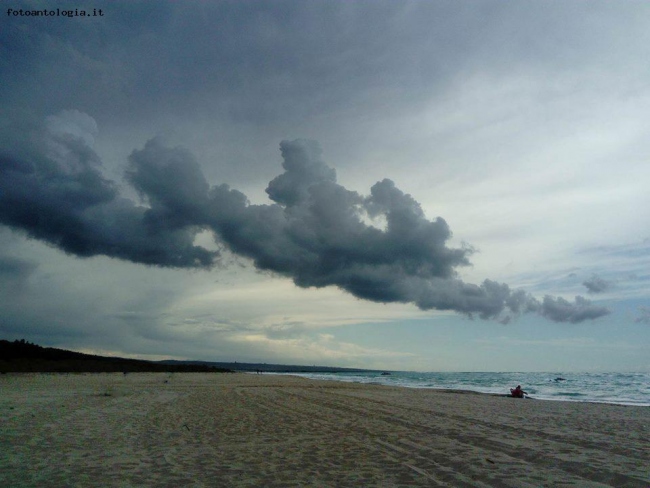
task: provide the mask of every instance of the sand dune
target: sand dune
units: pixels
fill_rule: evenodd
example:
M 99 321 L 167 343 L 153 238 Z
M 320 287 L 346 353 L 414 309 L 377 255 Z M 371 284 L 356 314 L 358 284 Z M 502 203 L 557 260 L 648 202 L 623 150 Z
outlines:
M 15 487 L 117 486 L 222 487 L 360 486 L 523 487 L 558 486 L 594 487 L 611 486 L 650 487 L 650 408 L 521 400 L 486 395 L 314 381 L 288 376 L 232 374 L 145 374 L 0 374 L 0 486 Z

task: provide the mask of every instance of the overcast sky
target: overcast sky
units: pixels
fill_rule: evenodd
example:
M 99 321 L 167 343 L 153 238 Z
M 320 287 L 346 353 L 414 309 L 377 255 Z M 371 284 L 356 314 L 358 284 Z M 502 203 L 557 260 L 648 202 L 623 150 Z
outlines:
M 295 1 L 133 2 L 82 2 L 65 9 L 102 10 L 102 16 L 34 16 L 31 11 L 56 9 L 53 2 L 13 2 L 0 17 L 0 337 L 83 351 L 136 357 L 326 365 L 432 371 L 650 371 L 650 4 L 646 1 Z

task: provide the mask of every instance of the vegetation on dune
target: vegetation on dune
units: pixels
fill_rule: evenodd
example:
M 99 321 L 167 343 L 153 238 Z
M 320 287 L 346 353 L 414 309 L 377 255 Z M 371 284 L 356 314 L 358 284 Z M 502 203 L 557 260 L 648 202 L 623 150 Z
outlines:
M 22 340 L 11 341 L 0 340 L 0 372 L 4 373 L 11 372 L 148 372 L 231 372 L 228 369 L 199 364 L 170 364 L 141 360 L 101 356 L 81 353 L 55 348 L 44 347 Z

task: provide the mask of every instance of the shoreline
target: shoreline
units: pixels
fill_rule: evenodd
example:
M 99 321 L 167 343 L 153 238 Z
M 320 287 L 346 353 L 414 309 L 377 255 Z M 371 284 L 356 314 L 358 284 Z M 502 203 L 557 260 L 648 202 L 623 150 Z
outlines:
M 373 385 L 401 387 L 399 388 L 433 390 L 443 392 L 470 393 L 500 397 L 513 398 L 505 391 L 509 388 L 503 388 L 500 392 L 492 391 L 486 391 L 440 386 L 436 386 L 413 384 L 391 384 L 390 382 L 374 381 L 366 381 L 354 379 L 344 379 L 336 376 L 326 377 L 313 377 L 308 374 L 280 373 L 270 372 L 267 374 L 291 374 L 303 378 L 318 381 L 333 381 L 357 383 L 362 385 L 366 384 Z M 650 407 L 650 399 L 647 401 L 641 401 L 634 399 L 604 399 L 590 398 L 585 395 L 585 398 L 577 398 L 573 395 L 557 396 L 551 396 L 542 392 L 527 393 L 526 399 L 543 401 L 577 403 L 587 403 L 636 407 Z
M 294 375 L 189 373 L 104 373 L 54 374 L 24 373 L 0 375 L 0 422 L 0 485 L 49 487 L 70 486 L 270 486 L 446 486 L 471 487 L 506 486 L 529 487 L 571 483 L 583 487 L 623 486 L 638 487 L 650 485 L 647 439 L 650 435 L 650 409 L 578 402 L 531 402 L 465 390 L 451 391 L 309 379 Z

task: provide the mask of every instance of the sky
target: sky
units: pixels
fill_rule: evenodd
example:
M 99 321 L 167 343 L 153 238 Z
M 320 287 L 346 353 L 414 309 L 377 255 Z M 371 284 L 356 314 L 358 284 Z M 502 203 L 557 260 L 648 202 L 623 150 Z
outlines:
M 276 1 L 80 2 L 53 16 L 56 2 L 10 1 L 0 18 L 0 337 L 86 352 L 149 359 L 165 358 L 317 365 L 417 371 L 650 371 L 650 4 L 645 1 L 441 1 L 282 0 Z

